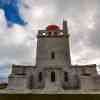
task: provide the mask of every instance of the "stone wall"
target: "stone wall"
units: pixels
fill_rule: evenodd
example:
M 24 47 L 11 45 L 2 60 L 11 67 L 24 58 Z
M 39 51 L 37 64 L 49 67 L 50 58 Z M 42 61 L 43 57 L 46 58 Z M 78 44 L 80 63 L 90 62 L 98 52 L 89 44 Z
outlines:
M 40 38 L 38 39 L 37 44 L 37 57 L 36 62 L 37 66 L 39 66 L 43 67 L 44 65 L 44 67 L 53 66 L 51 65 L 55 66 L 58 65 L 56 66 L 65 65 L 69 62 L 70 62 L 69 59 L 70 61 L 70 56 L 67 55 L 67 52 L 69 48 L 66 46 L 68 46 L 67 43 L 68 39 L 67 38 L 63 36 L 64 37 L 51 37 L 47 38 L 49 37 Z M 53 52 L 55 53 L 55 57 L 53 60 L 51 57 L 51 53 Z
M 21 75 L 12 75 L 12 73 L 9 77 L 8 83 L 8 87 L 6 88 L 10 89 L 14 90 L 12 89 L 17 90 L 17 89 L 20 90 L 18 89 L 22 90 L 27 88 L 26 80 L 25 76 Z
M 93 90 L 100 89 L 100 77 L 98 74 L 97 76 L 96 66 L 94 65 L 88 66 L 90 65 L 86 66 L 77 66 L 61 67 L 63 68 L 54 66 L 49 67 L 51 66 L 46 67 L 36 66 L 38 67 L 34 66 L 35 67 L 31 66 L 27 66 L 13 65 L 12 69 L 12 73 L 9 77 L 8 84 L 8 89 L 26 89 L 24 88 L 31 89 L 62 89 L 66 90 L 71 89 L 75 89 L 88 90 L 92 89 Z M 55 80 L 53 83 L 51 80 L 51 72 L 54 72 L 55 74 Z M 64 72 L 67 72 L 68 74 L 68 81 L 65 81 L 64 78 Z M 39 73 L 42 73 L 42 78 L 40 81 L 39 78 Z
M 80 84 L 80 89 L 83 90 L 91 90 L 100 89 L 100 77 L 97 73 L 96 66 L 95 64 L 90 64 L 92 65 L 76 65 L 71 67 L 75 67 L 77 70 L 77 75 L 79 76 Z

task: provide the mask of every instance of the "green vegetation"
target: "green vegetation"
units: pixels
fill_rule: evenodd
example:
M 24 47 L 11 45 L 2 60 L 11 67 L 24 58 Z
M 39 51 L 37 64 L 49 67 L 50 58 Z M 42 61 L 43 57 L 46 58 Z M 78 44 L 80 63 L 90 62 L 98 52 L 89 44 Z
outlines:
M 5 89 L 6 88 L 8 84 L 6 83 L 1 83 L 0 85 L 0 89 Z

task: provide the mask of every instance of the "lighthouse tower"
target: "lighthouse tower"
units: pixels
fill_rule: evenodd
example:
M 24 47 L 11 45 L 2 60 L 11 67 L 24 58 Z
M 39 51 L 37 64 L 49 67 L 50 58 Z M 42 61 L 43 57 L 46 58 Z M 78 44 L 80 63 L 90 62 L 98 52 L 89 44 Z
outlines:
M 55 67 L 55 66 L 63 68 L 62 67 L 62 66 L 65 67 L 63 66 L 69 67 L 71 63 L 70 61 L 70 57 L 69 42 L 69 36 L 67 28 L 67 22 L 65 21 L 63 21 L 63 26 L 62 28 L 64 29 L 60 29 L 60 27 L 56 25 L 48 25 L 45 30 L 39 30 L 38 36 L 37 47 L 37 57 L 36 62 L 37 66 L 45 67 L 49 67 L 50 66 Z
M 56 88 L 60 88 L 64 87 L 65 88 L 72 87 L 76 87 L 77 85 L 76 75 L 74 74 L 76 74 L 75 69 L 74 71 L 72 67 L 71 69 L 71 61 L 70 54 L 69 41 L 69 37 L 68 30 L 67 21 L 63 21 L 63 23 L 62 27 L 60 27 L 57 25 L 49 25 L 44 29 L 46 30 L 40 30 L 38 31 L 37 42 L 37 51 L 36 64 L 37 68 L 42 70 L 44 75 L 45 86 L 43 87 L 48 88 L 52 88 L 52 89 Z

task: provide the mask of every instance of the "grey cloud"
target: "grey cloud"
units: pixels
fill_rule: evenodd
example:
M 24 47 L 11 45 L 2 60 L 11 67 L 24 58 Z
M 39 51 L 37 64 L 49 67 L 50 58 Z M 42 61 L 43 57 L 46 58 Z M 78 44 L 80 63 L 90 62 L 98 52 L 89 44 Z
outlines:
M 22 0 L 22 5 L 21 10 L 23 17 L 32 25 L 30 26 L 32 27 L 28 26 L 28 30 L 32 30 L 36 28 L 34 27 L 37 26 L 37 29 L 44 28 L 50 22 L 61 24 L 62 17 L 64 17 L 66 20 L 69 19 L 73 22 L 72 23 L 68 22 L 69 24 L 69 32 L 71 36 L 70 39 L 71 47 L 71 51 L 72 55 L 75 55 L 72 57 L 79 56 L 78 61 L 78 62 L 82 62 L 81 61 L 84 57 L 82 58 L 81 54 L 87 51 L 85 50 L 88 49 L 88 53 L 85 54 L 86 58 L 84 59 L 88 60 L 87 63 L 90 59 L 91 61 L 91 57 L 97 57 L 93 51 L 95 52 L 95 48 L 99 50 L 100 50 L 99 43 L 100 43 L 99 38 L 99 17 L 99 5 L 100 1 L 96 0 L 36 0 L 38 1 L 32 0 Z M 28 46 L 26 46 L 26 42 L 24 42 L 21 44 L 16 45 L 12 45 L 12 43 L 8 43 L 8 45 L 5 45 L 5 42 L 9 42 L 10 36 L 10 32 L 9 34 L 4 30 L 3 29 L 4 33 L 0 38 L 1 39 L 0 48 L 0 60 L 3 61 L 7 59 L 11 61 L 15 60 L 18 64 L 19 63 L 25 64 L 23 63 L 31 64 L 35 62 L 35 58 L 34 60 L 32 59 L 36 57 L 35 56 L 34 54 L 36 46 L 36 44 L 33 40 L 33 44 L 34 50 L 32 47 Z M 34 16 L 32 16 L 34 6 L 43 7 L 47 7 L 53 11 L 55 13 L 48 15 L 44 13 L 45 17 L 45 18 L 40 20 L 38 19 L 34 19 Z M 95 21 L 94 19 L 95 25 L 95 29 L 93 30 L 89 30 L 85 24 L 88 20 L 88 14 L 90 13 L 94 13 Z M 33 37 L 36 38 L 35 33 L 33 33 Z M 91 55 L 92 54 L 93 56 L 90 57 L 86 55 Z M 46 12 L 50 11 L 47 9 L 45 9 Z M 89 54 L 89 50 L 90 52 L 92 48 L 92 52 Z M 29 6 L 25 8 L 24 7 L 25 5 Z M 53 10 L 52 9 L 52 7 L 54 7 Z M 71 24 L 75 23 L 74 24 L 74 25 Z M 25 26 L 24 28 L 26 28 Z M 27 36 L 29 36 L 28 34 Z M 13 36 L 12 38 L 14 38 Z
M 49 16 L 45 15 L 46 16 L 48 16 L 44 19 L 40 20 L 39 21 L 33 18 L 31 21 L 31 22 L 34 28 L 35 24 L 39 29 L 44 27 L 42 26 L 45 26 L 50 23 L 49 19 L 50 20 L 54 20 L 52 21 L 50 22 L 56 23 L 62 24 L 61 23 L 61 22 L 63 16 L 66 20 L 69 19 L 73 22 L 72 23 L 68 22 L 69 24 L 70 41 L 71 49 L 71 54 L 75 56 L 72 57 L 78 56 L 77 61 L 77 62 L 81 62 L 84 58 L 87 63 L 90 60 L 97 58 L 97 56 L 95 56 L 95 50 L 97 49 L 99 50 L 99 17 L 99 9 L 100 0 L 36 0 L 38 1 L 30 0 L 25 0 L 24 3 L 28 4 L 29 8 L 30 8 L 29 13 L 27 12 L 28 10 L 23 9 L 22 12 L 24 12 L 23 16 L 26 16 L 26 13 L 29 17 L 33 12 L 32 11 L 34 7 L 34 6 L 43 7 L 48 6 L 48 8 L 52 9 L 53 6 L 55 8 L 51 11 L 55 13 Z M 87 27 L 86 23 L 89 19 L 87 18 L 90 16 L 92 15 L 96 18 L 94 20 L 95 26 L 93 30 L 92 29 L 88 29 L 88 25 Z M 25 19 L 30 20 L 30 18 L 28 17 Z M 84 56 L 85 57 L 81 56 L 83 52 Z M 84 54 L 85 51 L 89 51 L 88 52 Z M 45 9 L 45 11 L 48 11 L 48 9 Z M 21 56 L 18 57 L 22 58 Z M 89 22 L 90 24 L 92 23 L 90 22 Z M 74 24 L 74 25 L 71 24 L 75 23 Z M 35 42 L 34 45 L 36 45 Z M 28 56 L 27 54 L 26 57 Z M 44 14 L 46 14 L 45 12 Z M 29 29 L 31 29 L 32 27 Z M 90 56 L 91 55 L 93 56 Z
M 5 19 L 3 14 L 1 15 L 0 24 L 0 62 L 6 63 L 10 63 L 10 64 L 14 63 L 19 64 L 35 64 L 35 60 L 36 52 L 35 54 L 36 46 L 36 41 L 34 40 L 30 40 L 29 37 L 35 38 L 36 40 L 36 33 L 32 30 L 38 31 L 38 29 L 41 29 L 46 27 L 46 25 L 53 23 L 62 24 L 62 18 L 64 18 L 69 21 L 68 22 L 70 37 L 70 44 L 72 63 L 74 62 L 78 64 L 95 63 L 99 63 L 94 60 L 98 59 L 99 61 L 100 57 L 100 32 L 100 27 L 99 29 L 100 23 L 100 11 L 99 13 L 100 8 L 99 3 L 100 5 L 100 0 L 21 0 L 20 11 L 20 12 L 27 22 L 28 20 L 28 25 L 25 27 L 21 28 L 17 27 L 9 29 L 6 25 Z M 43 14 L 44 12 L 44 18 L 39 19 L 34 17 L 34 7 L 43 7 L 45 8 Z M 17 34 L 16 30 L 22 30 L 21 32 L 18 33 L 24 32 L 25 33 L 21 35 L 26 35 L 25 40 L 24 40 L 20 42 L 16 39 Z M 7 75 L 9 67 L 1 67 L 0 65 L 0 69 L 2 70 L 0 75 L 2 76 L 2 77 Z M 93 16 L 94 27 L 93 29 L 89 29 L 87 24 L 91 24 L 91 19 L 90 21 L 89 17 Z M 28 47 L 27 42 L 32 43 L 31 47 L 30 44 Z M 25 28 L 25 31 L 22 31 L 24 30 Z

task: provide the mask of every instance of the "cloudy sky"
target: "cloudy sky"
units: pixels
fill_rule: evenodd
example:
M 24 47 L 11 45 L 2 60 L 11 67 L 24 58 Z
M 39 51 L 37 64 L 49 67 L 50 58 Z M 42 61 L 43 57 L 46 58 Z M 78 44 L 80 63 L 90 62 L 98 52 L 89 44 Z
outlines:
M 5 77 L 5 74 L 1 74 L 4 73 L 10 73 L 9 66 L 3 67 L 1 66 L 6 65 L 11 65 L 12 63 L 17 64 L 26 64 L 30 65 L 35 64 L 36 46 L 36 38 L 37 30 L 39 29 L 43 29 L 49 24 L 57 24 L 61 26 L 63 18 L 64 19 L 68 21 L 68 25 L 70 37 L 70 44 L 71 56 L 72 64 L 89 64 L 94 63 L 99 64 L 100 56 L 100 27 L 100 0 L 19 0 L 19 9 L 20 15 L 24 20 L 27 24 L 23 26 L 15 23 L 10 27 L 8 27 L 7 23 L 7 19 L 6 19 L 4 10 L 0 8 L 0 66 L 1 64 L 0 70 L 3 69 L 0 75 L 4 75 Z

